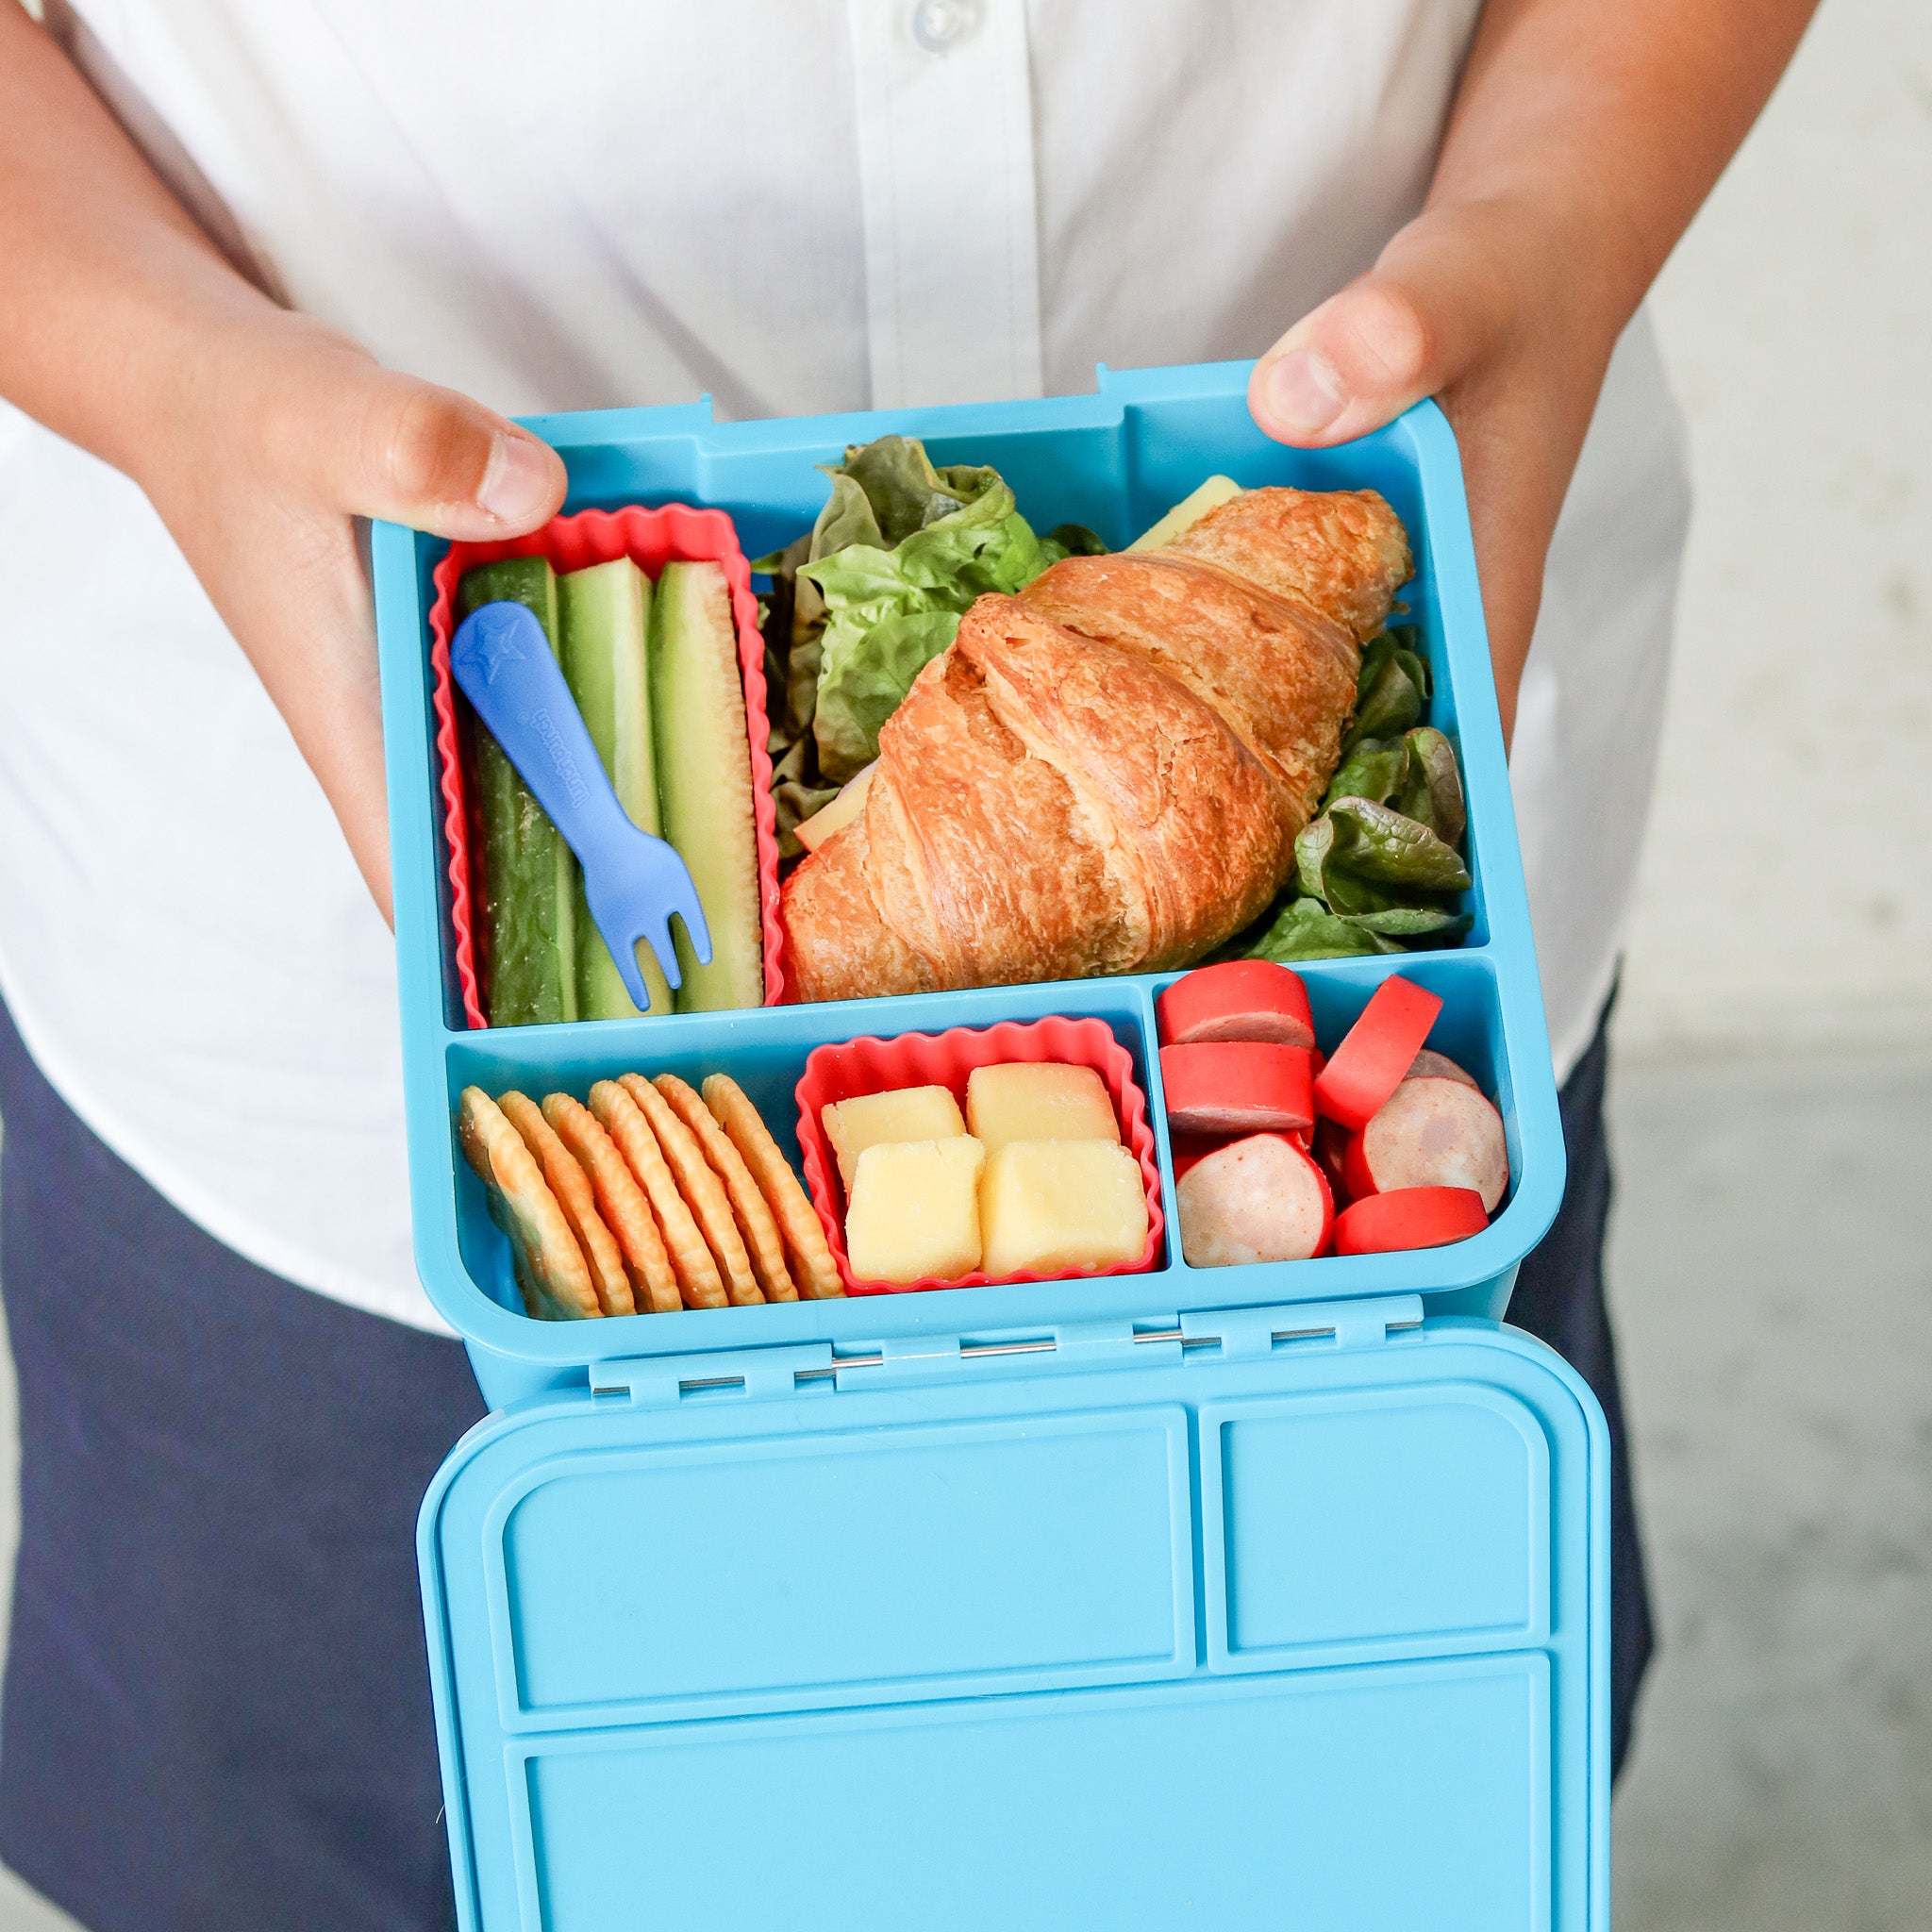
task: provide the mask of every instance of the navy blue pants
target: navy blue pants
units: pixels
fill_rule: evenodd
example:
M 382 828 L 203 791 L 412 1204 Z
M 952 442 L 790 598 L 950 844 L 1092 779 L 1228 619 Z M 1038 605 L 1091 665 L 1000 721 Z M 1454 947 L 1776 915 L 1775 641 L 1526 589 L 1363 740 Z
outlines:
M 1604 1108 L 1607 1069 L 1607 1008 L 1591 1047 L 1561 1090 L 1560 1103 L 1568 1162 L 1565 1194 L 1557 1217 L 1542 1243 L 1523 1263 L 1507 1320 L 1544 1340 L 1584 1375 L 1605 1410 L 1611 1444 L 1611 1681 L 1613 1776 L 1627 1756 L 1638 1693 L 1654 1648 L 1653 1626 L 1633 1494 L 1627 1441 L 1613 1339 L 1605 1296 L 1603 1256 L 1613 1187 Z
M 0 1858 L 95 1932 L 416 1932 L 454 1925 L 413 1551 L 414 1515 L 438 1465 L 483 1407 L 458 1345 L 331 1303 L 254 1267 L 191 1224 L 94 1138 L 45 1084 L 0 1008 L 0 1276 L 20 1388 L 23 1525 L 0 1722 Z M 1511 1315 L 1565 1350 L 1599 1390 L 1621 1452 L 1621 1413 L 1602 1292 L 1600 1250 L 1610 1185 L 1601 1119 L 1605 1054 L 1600 1039 L 1563 1095 L 1572 1179 L 1560 1221 L 1524 1272 Z M 1629 1489 L 1619 1457 L 1615 1529 L 1617 1745 L 1620 1757 L 1650 1637 Z
M 250 1265 L 180 1215 L 93 1136 L 46 1085 L 0 1009 L 0 1278 L 21 1395 L 22 1531 L 0 1724 L 0 1858 L 94 1932 L 414 1932 L 455 1924 L 414 1557 L 414 1516 L 436 1469 L 484 1407 L 459 1345 L 334 1303 Z

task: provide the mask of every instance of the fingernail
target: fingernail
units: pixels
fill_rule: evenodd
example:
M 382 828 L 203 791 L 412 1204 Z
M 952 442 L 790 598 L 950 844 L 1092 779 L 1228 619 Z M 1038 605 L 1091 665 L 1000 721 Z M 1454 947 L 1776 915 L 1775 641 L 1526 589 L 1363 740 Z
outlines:
M 1295 350 L 1281 358 L 1268 374 L 1266 391 L 1269 408 L 1280 428 L 1291 434 L 1311 436 L 1327 428 L 1341 415 L 1346 401 L 1335 373 L 1321 358 L 1307 350 Z
M 530 440 L 500 435 L 494 440 L 486 472 L 475 495 L 478 508 L 504 524 L 530 524 L 545 516 L 553 491 L 553 472 L 542 446 Z

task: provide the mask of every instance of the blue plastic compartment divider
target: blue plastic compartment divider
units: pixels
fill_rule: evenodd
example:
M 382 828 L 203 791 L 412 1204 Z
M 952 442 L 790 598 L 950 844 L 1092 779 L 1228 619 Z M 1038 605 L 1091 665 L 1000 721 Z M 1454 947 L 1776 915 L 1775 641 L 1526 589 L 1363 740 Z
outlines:
M 465 1029 L 453 978 L 447 871 L 430 724 L 427 613 L 443 541 L 382 523 L 374 529 L 411 1186 L 418 1269 L 433 1303 L 462 1337 L 493 1407 L 585 1381 L 596 1359 L 825 1341 L 842 1348 L 966 1326 L 985 1336 L 1117 1314 L 1421 1292 L 1433 1312 L 1501 1316 L 1519 1263 L 1554 1219 L 1564 1184 L 1561 1132 L 1458 461 L 1447 422 L 1426 402 L 1374 435 L 1329 451 L 1293 451 L 1263 439 L 1245 411 L 1246 363 L 1121 373 L 1100 369 L 1094 395 L 769 422 L 714 423 L 707 404 L 529 418 L 529 426 L 561 452 L 571 479 L 566 509 L 679 500 L 726 509 L 749 556 L 780 546 L 810 525 L 826 493 L 816 465 L 888 431 L 923 437 L 935 459 L 994 464 L 1037 526 L 1081 521 L 1121 545 L 1217 470 L 1243 484 L 1378 488 L 1404 518 L 1417 559 L 1405 619 L 1419 625 L 1437 680 L 1429 716 L 1459 750 L 1469 808 L 1472 932 L 1459 948 L 1307 964 L 1303 971 L 1324 1045 L 1331 1044 L 1384 976 L 1400 971 L 1445 998 L 1434 1041 L 1470 1067 L 1503 1110 L 1512 1168 L 1509 1198 L 1484 1234 L 1441 1250 L 1202 1271 L 1188 1268 L 1179 1253 L 1152 1000 L 1174 974 L 1066 982 L 730 1013 L 521 1028 Z M 528 1321 L 509 1283 L 508 1251 L 453 1141 L 452 1111 L 463 1085 L 575 1090 L 619 1070 L 734 1073 L 795 1162 L 793 1086 L 809 1048 L 826 1041 L 1036 1017 L 1054 1011 L 1103 1016 L 1133 1056 L 1157 1126 L 1169 1229 L 1163 1264 L 1148 1274 L 563 1324 Z

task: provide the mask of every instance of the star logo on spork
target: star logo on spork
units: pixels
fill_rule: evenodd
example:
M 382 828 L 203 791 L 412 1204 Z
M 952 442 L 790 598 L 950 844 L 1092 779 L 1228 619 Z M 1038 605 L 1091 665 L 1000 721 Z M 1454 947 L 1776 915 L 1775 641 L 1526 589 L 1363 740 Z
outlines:
M 516 614 L 505 613 L 476 626 L 475 634 L 479 647 L 475 656 L 487 682 L 493 684 L 502 670 L 510 663 L 524 661 L 526 653 L 517 634 L 520 627 Z

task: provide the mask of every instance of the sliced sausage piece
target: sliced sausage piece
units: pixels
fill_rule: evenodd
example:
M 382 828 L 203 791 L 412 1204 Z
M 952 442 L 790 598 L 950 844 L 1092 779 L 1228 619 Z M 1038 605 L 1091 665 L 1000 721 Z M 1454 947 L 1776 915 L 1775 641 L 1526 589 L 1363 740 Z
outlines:
M 1352 1198 L 1412 1188 L 1442 1186 L 1473 1189 L 1481 1196 L 1486 1212 L 1493 1212 L 1507 1186 L 1508 1167 L 1504 1125 L 1498 1111 L 1477 1089 L 1450 1077 L 1407 1078 L 1358 1136 L 1350 1138 L 1343 1158 L 1343 1181 Z
M 1339 1255 L 1383 1253 L 1444 1245 L 1479 1233 L 1489 1224 L 1480 1196 L 1468 1188 L 1423 1187 L 1380 1193 L 1355 1202 L 1336 1217 L 1333 1232 L 1334 1252 Z
M 1177 1183 L 1176 1195 L 1183 1255 L 1191 1267 L 1207 1267 L 1311 1258 L 1326 1250 L 1334 1220 L 1331 1191 L 1322 1172 L 1295 1140 L 1283 1135 L 1260 1134 L 1240 1139 L 1198 1158 Z
M 1405 1078 L 1442 1007 L 1441 999 L 1399 975 L 1391 975 L 1377 989 L 1322 1072 L 1314 1095 L 1319 1111 L 1358 1133 Z
M 1307 993 L 1301 976 L 1289 968 L 1263 960 L 1231 960 L 1191 971 L 1156 999 L 1160 1037 L 1167 1044 L 1238 1041 L 1270 1042 L 1313 1048 L 1315 1039 Z
M 1457 1063 L 1445 1056 L 1424 1048 L 1417 1054 L 1405 1078 L 1441 1077 L 1453 1079 L 1471 1087 L 1479 1086 L 1475 1079 Z
M 1310 1129 L 1314 1120 L 1309 1050 L 1277 1043 L 1224 1041 L 1162 1047 L 1159 1058 L 1170 1130 L 1181 1134 L 1234 1134 Z
M 1310 1146 L 1313 1157 L 1324 1171 L 1338 1200 L 1344 1201 L 1350 1196 L 1343 1170 L 1345 1151 L 1351 1137 L 1332 1120 L 1318 1118 L 1311 1138 Z
M 1173 1173 L 1177 1183 L 1200 1160 L 1228 1143 L 1226 1136 L 1171 1133 L 1171 1143 Z
M 1174 1143 L 1176 1179 L 1200 1159 L 1243 1137 L 1237 1135 L 1189 1135 L 1174 1137 Z M 1287 1130 L 1284 1137 L 1293 1141 L 1306 1152 L 1312 1152 L 1312 1131 L 1308 1129 Z

